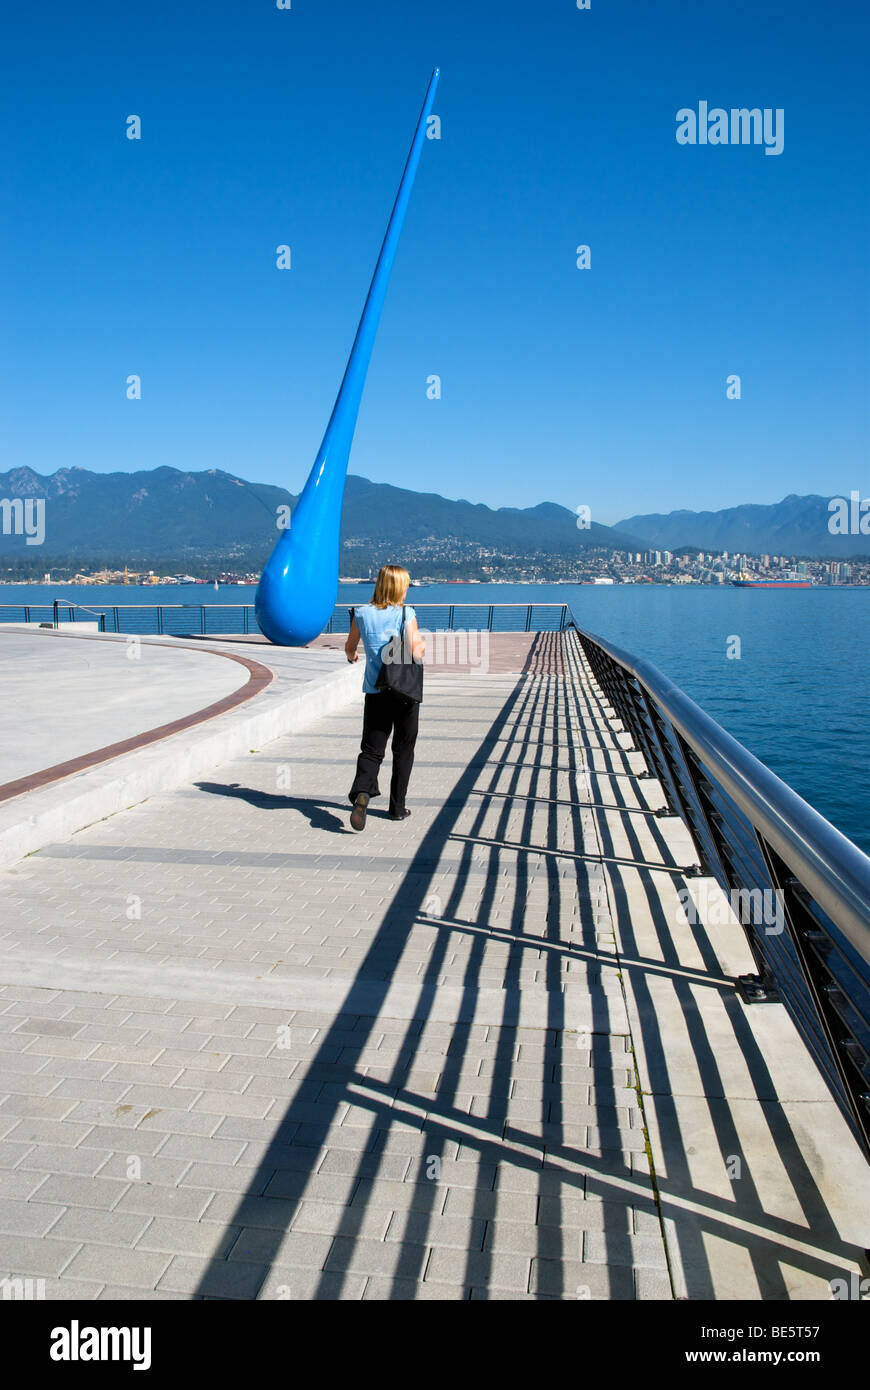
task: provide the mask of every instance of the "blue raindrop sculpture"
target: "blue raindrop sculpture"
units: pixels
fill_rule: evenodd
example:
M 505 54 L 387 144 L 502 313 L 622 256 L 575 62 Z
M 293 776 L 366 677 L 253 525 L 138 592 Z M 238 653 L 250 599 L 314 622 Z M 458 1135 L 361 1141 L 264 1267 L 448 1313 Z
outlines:
M 263 634 L 276 645 L 303 646 L 323 631 L 334 609 L 337 592 L 341 509 L 347 469 L 362 393 L 385 294 L 426 131 L 439 76 L 438 67 L 433 72 L 338 396 L 319 450 L 301 496 L 293 510 L 290 527 L 282 533 L 262 573 L 255 598 L 256 617 Z

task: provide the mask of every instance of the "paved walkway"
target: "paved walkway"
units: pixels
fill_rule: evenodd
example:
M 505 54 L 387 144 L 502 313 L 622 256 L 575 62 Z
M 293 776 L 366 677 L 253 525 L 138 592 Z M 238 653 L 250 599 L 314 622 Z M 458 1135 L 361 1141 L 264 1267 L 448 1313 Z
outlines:
M 430 671 L 407 822 L 397 825 L 376 809 L 363 836 L 348 831 L 346 794 L 359 737 L 359 700 L 291 735 L 47 847 L 0 875 L 1 934 L 0 1274 L 44 1279 L 47 1297 L 555 1299 L 826 1296 L 826 1279 L 854 1264 L 864 1232 L 849 1214 L 866 1174 L 779 1006 L 744 1010 L 728 977 L 749 967 L 739 928 L 688 929 L 676 898 L 693 853 L 681 823 L 649 814 L 663 799 L 657 782 L 637 779 L 638 756 L 622 751 L 571 639 L 548 638 L 534 644 L 545 671 L 558 643 L 572 678 L 536 673 L 534 654 L 526 674 Z M 827 1132 L 835 1137 L 845 1198 L 819 1188 Z M 798 1114 L 789 1116 L 780 1078 L 799 1074 Z M 735 1133 L 736 1104 L 769 1108 L 760 1126 L 755 1111 Z M 742 1184 L 723 1176 L 731 1153 L 744 1156 Z M 779 1053 L 765 1073 L 758 1058 L 768 1047 Z

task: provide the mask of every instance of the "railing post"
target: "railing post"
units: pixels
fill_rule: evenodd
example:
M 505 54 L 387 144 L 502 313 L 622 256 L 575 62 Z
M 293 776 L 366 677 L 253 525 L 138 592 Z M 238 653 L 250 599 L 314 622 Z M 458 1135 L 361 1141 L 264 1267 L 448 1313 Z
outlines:
M 56 630 L 59 626 L 59 618 L 58 601 L 56 598 L 53 602 L 53 626 Z

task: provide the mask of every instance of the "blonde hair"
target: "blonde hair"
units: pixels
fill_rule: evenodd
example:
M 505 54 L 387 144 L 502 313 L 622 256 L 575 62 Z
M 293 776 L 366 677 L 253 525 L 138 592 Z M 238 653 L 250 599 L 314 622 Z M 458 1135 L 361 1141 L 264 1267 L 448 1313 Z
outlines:
M 374 593 L 371 601 L 373 606 L 382 609 L 400 603 L 410 584 L 410 576 L 408 571 L 401 566 L 393 565 L 384 565 L 380 570 L 375 585 Z

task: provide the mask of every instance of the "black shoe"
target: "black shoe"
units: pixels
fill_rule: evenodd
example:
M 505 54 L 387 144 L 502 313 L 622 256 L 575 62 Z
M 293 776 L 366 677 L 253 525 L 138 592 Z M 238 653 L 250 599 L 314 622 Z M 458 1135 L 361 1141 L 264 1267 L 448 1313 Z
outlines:
M 364 830 L 366 822 L 367 808 L 369 799 L 368 795 L 364 793 L 360 793 L 356 798 L 350 818 L 350 824 L 352 829 L 357 832 Z
M 393 820 L 400 821 L 406 819 L 411 815 L 411 811 L 408 809 L 404 809 L 400 812 L 389 812 L 389 818 Z

